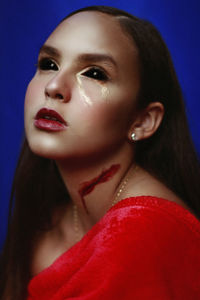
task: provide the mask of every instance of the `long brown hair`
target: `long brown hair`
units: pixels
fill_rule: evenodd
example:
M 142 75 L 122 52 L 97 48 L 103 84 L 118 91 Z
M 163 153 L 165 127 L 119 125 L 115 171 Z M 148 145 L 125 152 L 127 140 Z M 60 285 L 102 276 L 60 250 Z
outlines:
M 197 217 L 200 217 L 200 164 L 191 139 L 187 122 L 182 94 L 168 50 L 157 29 L 149 22 L 133 16 L 121 10 L 105 6 L 94 6 L 81 9 L 70 14 L 66 18 L 83 11 L 96 11 L 110 15 L 118 21 L 125 33 L 132 38 L 139 51 L 141 87 L 138 100 L 138 110 L 142 110 L 150 103 L 156 101 L 163 103 L 165 110 L 165 114 L 162 124 L 152 137 L 143 141 L 138 141 L 135 148 L 137 163 L 160 180 L 175 193 L 193 210 Z M 27 286 L 30 276 L 31 250 L 33 246 L 33 238 L 39 230 L 47 230 L 52 227 L 51 218 L 53 210 L 60 205 L 67 202 L 69 198 L 67 191 L 54 162 L 48 159 L 40 157 L 32 153 L 25 138 L 14 180 L 10 204 L 10 213 L 7 237 L 1 257 L 1 274 L 0 299 L 5 299 L 5 295 L 11 300 L 21 300 L 26 298 Z

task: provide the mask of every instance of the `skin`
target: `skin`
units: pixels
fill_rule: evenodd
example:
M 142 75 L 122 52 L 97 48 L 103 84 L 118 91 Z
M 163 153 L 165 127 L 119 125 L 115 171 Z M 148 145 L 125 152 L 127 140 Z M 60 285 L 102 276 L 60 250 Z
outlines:
M 115 186 L 119 184 L 120 179 L 129 168 L 133 159 L 133 148 L 130 142 L 129 129 L 131 125 L 140 84 L 138 73 L 139 68 L 137 51 L 129 37 L 124 34 L 117 22 L 103 14 L 95 13 L 79 13 L 60 24 L 47 40 L 44 45 L 55 48 L 59 55 L 49 55 L 46 50 L 39 55 L 39 67 L 28 87 L 25 102 L 25 128 L 28 141 L 32 151 L 42 156 L 55 159 L 59 169 L 74 202 L 82 209 L 79 192 L 79 184 L 97 177 L 104 169 L 108 169 L 114 164 L 120 164 L 123 160 L 123 165 L 114 181 L 114 186 L 106 193 L 108 198 L 106 202 L 113 197 Z M 66 130 L 54 133 L 40 130 L 34 126 L 34 119 L 37 112 L 44 107 L 54 109 L 65 119 L 68 125 Z M 83 53 L 96 54 L 104 54 L 112 56 L 114 63 L 106 60 L 96 61 L 78 59 Z M 107 80 L 96 80 L 93 75 L 88 76 L 87 71 L 95 66 L 106 72 Z M 87 203 L 89 212 L 93 210 L 92 206 L 96 207 L 95 217 L 92 218 L 92 224 L 97 217 L 100 207 L 90 200 L 91 206 Z M 44 59 L 49 59 L 54 66 L 46 70 L 42 67 Z M 104 204 L 103 211 L 107 211 L 108 205 Z M 118 46 L 123 41 L 123 47 Z M 118 38 L 114 39 L 117 31 Z M 91 21 L 94 25 L 91 29 Z M 107 34 L 108 25 L 110 29 Z
M 90 181 L 83 182 L 79 190 L 79 194 L 80 194 L 83 205 L 84 206 L 87 213 L 89 213 L 86 206 L 84 197 L 93 191 L 95 187 L 99 184 L 101 184 L 111 179 L 119 169 L 120 167 L 120 165 L 112 165 L 109 169 L 103 170 L 101 174 L 97 177 Z
M 69 158 L 77 158 L 90 155 L 94 153 L 96 154 L 108 149 L 108 146 L 122 144 L 126 136 L 130 124 L 130 120 L 134 109 L 133 104 L 136 100 L 139 88 L 137 50 L 133 46 L 128 37 L 121 32 L 120 39 L 113 42 L 113 34 L 120 29 L 119 25 L 106 16 L 100 14 L 98 22 L 95 14 L 82 13 L 64 21 L 54 32 L 44 44 L 52 46 L 60 51 L 61 59 L 52 58 L 58 66 L 59 71 L 48 70 L 50 71 L 38 70 L 29 85 L 26 96 L 25 109 L 25 124 L 26 132 L 31 148 L 38 154 L 56 159 Z M 60 113 L 69 125 L 66 131 L 54 135 L 42 131 L 40 133 L 29 120 L 34 119 L 36 112 L 43 107 L 48 107 L 54 109 Z M 91 63 L 90 61 L 86 62 L 78 62 L 77 57 L 83 53 L 101 53 L 112 54 L 117 64 L 117 68 L 108 62 Z M 105 69 L 110 79 L 106 82 L 95 80 L 91 77 L 83 75 L 87 68 L 94 65 Z M 113 25 L 108 35 L 106 34 L 107 28 L 100 23 L 107 19 L 107 26 Z M 102 88 L 109 90 L 109 95 L 106 102 L 103 94 L 102 96 Z M 96 27 L 91 29 L 91 24 L 86 19 L 86 15 L 90 16 L 91 22 L 96 22 Z M 56 93 L 62 94 L 64 99 L 56 99 Z M 123 40 L 124 47 L 119 47 L 119 40 Z M 76 22 L 78 18 L 81 22 Z M 131 55 L 133 51 L 136 55 Z
M 62 253 L 76 243 L 75 239 L 73 217 L 73 202 L 78 206 L 79 228 L 79 240 L 83 237 L 88 230 L 103 216 L 110 207 L 124 179 L 128 176 L 129 181 L 118 200 L 129 196 L 152 195 L 161 197 L 182 203 L 174 194 L 149 174 L 140 168 L 134 169 L 134 143 L 131 139 L 131 134 L 135 131 L 137 140 L 145 139 L 153 135 L 161 123 L 164 113 L 164 108 L 160 102 L 151 103 L 144 111 L 137 113 L 136 108 L 137 98 L 140 87 L 140 81 L 138 51 L 129 36 L 124 33 L 115 18 L 98 12 L 81 12 L 62 22 L 48 38 L 44 45 L 57 50 L 50 53 L 48 48 L 43 49 L 39 56 L 39 66 L 35 75 L 28 86 L 25 102 L 25 131 L 31 150 L 37 154 L 55 160 L 71 199 L 68 205 L 55 213 L 56 226 L 50 231 L 40 236 L 35 244 L 32 266 L 32 274 L 36 274 L 49 265 Z M 44 107 L 56 110 L 67 123 L 66 129 L 58 132 L 48 132 L 34 127 L 34 119 L 37 112 Z M 120 166 L 116 173 L 107 180 L 95 185 L 91 192 L 84 195 L 84 199 L 89 215 L 85 209 L 80 194 L 80 187 L 87 182 L 99 182 L 97 180 L 104 170 L 108 170 L 114 165 Z M 110 55 L 115 62 L 105 59 L 89 58 L 88 54 Z M 82 57 L 87 53 L 87 60 Z M 104 75 L 102 80 L 102 70 Z

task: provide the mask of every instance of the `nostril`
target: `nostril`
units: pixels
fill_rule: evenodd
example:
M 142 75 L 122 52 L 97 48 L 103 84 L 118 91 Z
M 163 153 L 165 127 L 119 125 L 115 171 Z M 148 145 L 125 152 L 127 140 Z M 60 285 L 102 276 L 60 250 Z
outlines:
M 45 89 L 45 94 L 47 98 L 57 99 L 62 100 L 64 99 L 63 95 L 60 93 L 56 93 L 46 90 Z
M 56 96 L 57 99 L 59 99 L 63 100 L 64 98 L 61 94 L 57 93 Z
M 50 97 L 49 93 L 45 90 L 45 95 L 48 97 Z

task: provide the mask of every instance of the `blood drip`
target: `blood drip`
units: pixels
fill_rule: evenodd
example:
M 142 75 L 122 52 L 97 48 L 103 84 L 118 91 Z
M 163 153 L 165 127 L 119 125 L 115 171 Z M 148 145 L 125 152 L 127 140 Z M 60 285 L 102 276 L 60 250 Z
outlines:
M 103 170 L 101 174 L 97 177 L 89 181 L 83 182 L 81 185 L 81 187 L 78 192 L 79 192 L 84 207 L 87 213 L 89 213 L 87 209 L 84 197 L 90 193 L 94 190 L 95 186 L 101 183 L 107 182 L 109 180 L 113 177 L 120 167 L 119 163 L 115 165 L 112 165 L 109 169 L 105 170 Z

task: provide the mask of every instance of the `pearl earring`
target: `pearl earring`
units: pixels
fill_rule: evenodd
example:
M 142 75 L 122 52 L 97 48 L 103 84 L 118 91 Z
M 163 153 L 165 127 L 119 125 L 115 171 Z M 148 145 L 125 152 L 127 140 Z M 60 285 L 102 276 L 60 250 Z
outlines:
M 136 139 L 136 134 L 133 132 L 131 135 L 131 139 L 134 141 L 136 141 L 137 137 Z

